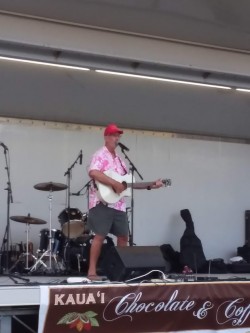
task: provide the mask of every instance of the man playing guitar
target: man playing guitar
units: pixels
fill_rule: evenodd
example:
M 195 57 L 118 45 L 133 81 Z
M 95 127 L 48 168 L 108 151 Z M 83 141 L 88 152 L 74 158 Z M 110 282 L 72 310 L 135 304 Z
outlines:
M 105 145 L 101 148 L 93 155 L 89 168 L 89 175 L 94 181 L 94 183 L 90 190 L 89 210 L 88 221 L 89 226 L 95 235 L 93 239 L 90 251 L 90 257 L 88 274 L 88 278 L 92 280 L 96 280 L 100 279 L 97 274 L 96 270 L 97 266 L 97 262 L 101 252 L 102 245 L 108 233 L 114 234 L 117 238 L 117 246 L 128 246 L 128 221 L 126 213 L 126 204 L 125 199 L 122 195 L 118 201 L 110 203 L 103 200 L 98 193 L 97 183 L 111 188 L 118 196 L 127 189 L 126 183 L 115 180 L 106 174 L 110 170 L 121 176 L 125 175 L 128 173 L 126 165 L 117 154 L 115 150 L 118 144 L 123 131 L 114 124 L 110 124 L 105 128 L 104 137 Z M 156 189 L 161 187 L 165 184 L 160 180 L 157 180 L 139 188 L 144 189 Z

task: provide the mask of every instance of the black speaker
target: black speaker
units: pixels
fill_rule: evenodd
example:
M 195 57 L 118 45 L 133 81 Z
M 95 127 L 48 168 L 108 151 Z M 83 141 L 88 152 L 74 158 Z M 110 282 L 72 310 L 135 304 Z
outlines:
M 245 213 L 245 246 L 246 244 L 249 248 L 250 246 L 250 210 L 246 210 Z
M 104 258 L 103 263 L 103 271 L 110 281 L 123 281 L 137 277 L 153 270 L 159 270 L 165 273 L 166 266 L 166 262 L 163 257 L 160 247 L 156 246 L 134 246 L 132 247 L 113 247 L 109 249 Z M 149 280 L 153 276 L 149 276 L 144 278 Z M 160 275 L 157 273 L 157 277 Z

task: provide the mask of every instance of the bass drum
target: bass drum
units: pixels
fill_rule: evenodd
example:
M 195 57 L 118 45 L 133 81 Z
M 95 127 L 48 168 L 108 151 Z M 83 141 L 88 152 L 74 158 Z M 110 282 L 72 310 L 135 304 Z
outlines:
M 84 235 L 74 240 L 67 242 L 64 248 L 64 260 L 68 268 L 74 272 L 83 273 L 87 273 L 89 265 L 89 261 L 90 251 L 91 246 L 94 236 Z M 106 253 L 110 247 L 114 246 L 114 243 L 111 237 L 107 236 L 104 241 L 102 248 L 100 257 L 98 261 L 98 266 L 97 264 L 98 271 L 100 271 L 103 258 L 104 258 Z
M 61 225 L 62 232 L 65 237 L 72 239 L 74 239 L 80 236 L 85 233 L 86 229 L 87 218 L 87 214 L 82 214 L 80 210 L 76 208 L 69 208 L 71 209 L 66 208 L 59 214 L 58 218 L 59 222 Z

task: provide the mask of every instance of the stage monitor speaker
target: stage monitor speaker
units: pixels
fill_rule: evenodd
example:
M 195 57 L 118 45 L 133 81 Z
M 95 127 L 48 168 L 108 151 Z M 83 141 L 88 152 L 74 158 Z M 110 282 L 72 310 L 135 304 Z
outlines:
M 249 246 L 250 248 L 250 210 L 246 210 L 245 213 L 245 245 Z
M 156 246 L 134 246 L 130 247 L 111 247 L 104 257 L 103 264 L 103 270 L 106 275 L 110 281 L 124 281 L 132 278 L 137 277 L 153 270 L 159 270 L 165 273 L 166 266 L 166 262 L 163 257 L 160 247 Z M 153 276 L 149 276 L 144 278 L 149 280 Z M 157 277 L 161 274 L 157 273 Z

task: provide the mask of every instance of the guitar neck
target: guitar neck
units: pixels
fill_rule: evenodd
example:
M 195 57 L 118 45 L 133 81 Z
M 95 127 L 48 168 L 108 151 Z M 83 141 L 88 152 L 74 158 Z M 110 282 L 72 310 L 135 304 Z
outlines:
M 135 183 L 127 183 L 127 187 L 129 187 L 135 189 L 144 189 L 155 184 L 155 182 L 139 182 Z
M 149 182 L 145 182 L 131 183 L 127 183 L 127 187 L 129 187 L 135 189 L 144 189 L 148 187 L 153 186 L 155 183 L 155 181 L 151 181 Z M 171 186 L 171 179 L 161 179 L 162 183 L 166 186 Z

